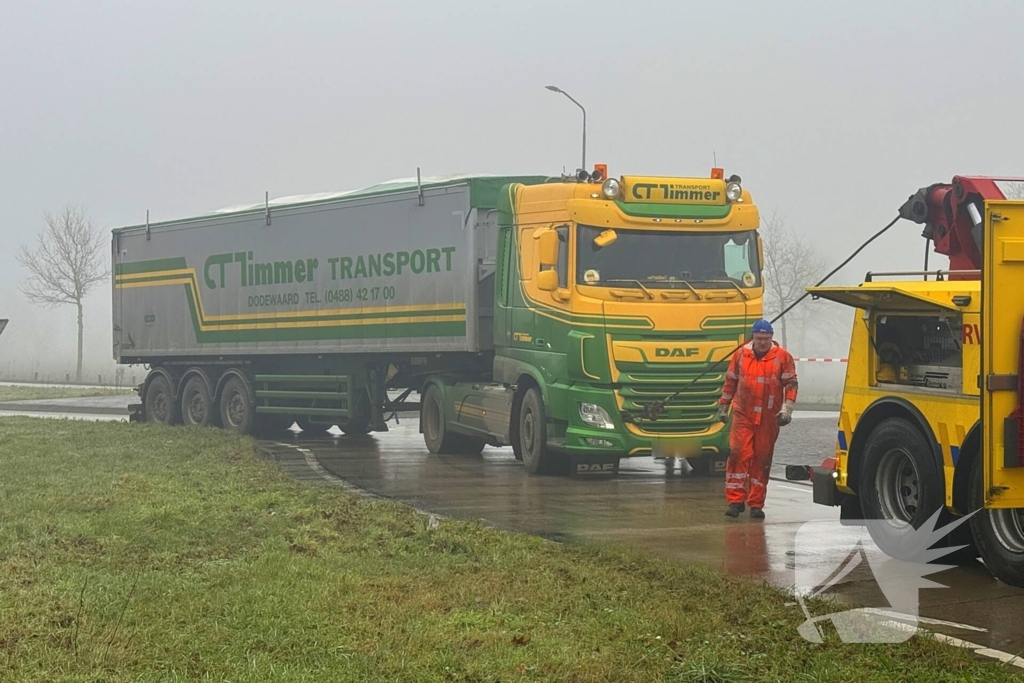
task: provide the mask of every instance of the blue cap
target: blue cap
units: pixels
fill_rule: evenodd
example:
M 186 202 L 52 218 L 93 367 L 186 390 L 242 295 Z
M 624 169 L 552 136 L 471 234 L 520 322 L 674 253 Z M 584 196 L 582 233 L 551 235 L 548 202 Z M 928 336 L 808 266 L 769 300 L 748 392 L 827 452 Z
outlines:
M 752 328 L 752 333 L 766 333 L 773 334 L 774 331 L 770 322 L 766 320 L 762 319 L 755 322 Z

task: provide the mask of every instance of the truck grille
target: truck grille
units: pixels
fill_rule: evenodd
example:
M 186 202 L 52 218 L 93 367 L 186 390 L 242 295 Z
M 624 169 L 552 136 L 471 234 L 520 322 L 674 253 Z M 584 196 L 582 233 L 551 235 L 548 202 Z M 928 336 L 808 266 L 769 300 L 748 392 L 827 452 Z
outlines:
M 643 431 L 653 433 L 696 433 L 705 431 L 717 421 L 718 402 L 720 398 L 724 379 L 724 372 L 713 372 L 693 382 L 701 371 L 697 370 L 667 380 L 663 374 L 657 375 L 657 381 L 646 382 L 649 376 L 639 373 L 620 376 L 623 383 L 616 391 L 622 399 L 622 409 L 637 417 L 645 404 L 662 400 L 683 386 L 687 386 L 686 390 L 667 403 L 661 416 L 655 422 L 637 421 L 638 425 Z

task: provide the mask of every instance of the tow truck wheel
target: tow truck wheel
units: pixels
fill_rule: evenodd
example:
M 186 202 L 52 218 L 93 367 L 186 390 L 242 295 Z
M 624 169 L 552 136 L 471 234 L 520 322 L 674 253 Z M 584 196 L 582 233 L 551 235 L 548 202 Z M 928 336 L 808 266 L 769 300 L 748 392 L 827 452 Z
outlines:
M 910 531 L 905 525 L 918 528 L 939 509 L 943 509 L 945 503 L 938 468 L 933 456 L 931 446 L 920 431 L 907 420 L 900 418 L 889 418 L 877 425 L 869 436 L 864 448 L 858 492 L 865 518 L 888 520 L 894 524 L 881 526 L 869 525 L 873 540 L 885 552 L 898 548 L 902 537 Z
M 205 382 L 199 376 L 193 376 L 186 383 L 181 395 L 181 410 L 182 422 L 187 426 L 206 427 L 212 422 L 213 402 L 208 388 Z
M 1019 587 L 1024 587 L 1024 509 L 984 509 L 984 492 L 983 457 L 977 456 L 972 466 L 969 504 L 970 510 L 979 510 L 969 520 L 975 543 L 986 565 L 995 577 L 1008 584 Z
M 558 456 L 550 451 L 547 446 L 546 412 L 540 390 L 534 386 L 526 392 L 522 402 L 518 427 L 520 447 L 524 465 L 530 474 L 545 474 L 554 472 L 557 468 Z
M 157 375 L 146 385 L 144 400 L 144 407 L 145 421 L 171 425 L 177 424 L 181 421 L 177 403 L 174 399 L 169 381 L 162 375 Z
M 460 435 L 452 433 L 447 430 L 443 393 L 435 384 L 431 384 L 423 396 L 422 421 L 422 429 L 426 446 L 431 454 L 453 454 L 459 452 Z

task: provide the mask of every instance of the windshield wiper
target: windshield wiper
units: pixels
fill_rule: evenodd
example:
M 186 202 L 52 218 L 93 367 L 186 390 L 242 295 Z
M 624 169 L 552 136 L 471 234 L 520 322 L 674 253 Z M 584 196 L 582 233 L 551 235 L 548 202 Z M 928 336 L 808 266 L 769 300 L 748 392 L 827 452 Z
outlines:
M 742 296 L 745 300 L 749 300 L 750 297 L 741 287 L 731 280 L 724 280 L 717 279 L 713 280 L 706 280 L 703 282 L 716 283 L 726 283 L 730 285 L 736 289 Z
M 605 282 L 624 282 L 633 283 L 637 285 L 644 293 L 646 298 L 653 299 L 655 298 L 653 294 L 638 280 L 632 279 L 612 279 Z
M 701 300 L 704 298 L 690 283 L 683 279 L 678 278 L 674 278 L 666 281 L 672 283 L 681 283 L 692 292 L 697 300 Z

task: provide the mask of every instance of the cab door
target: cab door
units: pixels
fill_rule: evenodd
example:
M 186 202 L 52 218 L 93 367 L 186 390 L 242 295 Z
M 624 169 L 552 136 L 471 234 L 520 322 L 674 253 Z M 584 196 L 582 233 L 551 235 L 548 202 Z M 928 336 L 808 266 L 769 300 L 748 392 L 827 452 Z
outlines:
M 1024 423 L 1017 414 L 1019 403 L 1024 397 L 1018 394 L 1022 339 L 1024 319 L 1024 201 L 992 201 L 985 206 L 981 324 L 982 330 L 981 381 L 985 498 L 985 508 L 1024 508 L 1024 459 L 1021 455 L 1024 435 L 1019 432 Z

